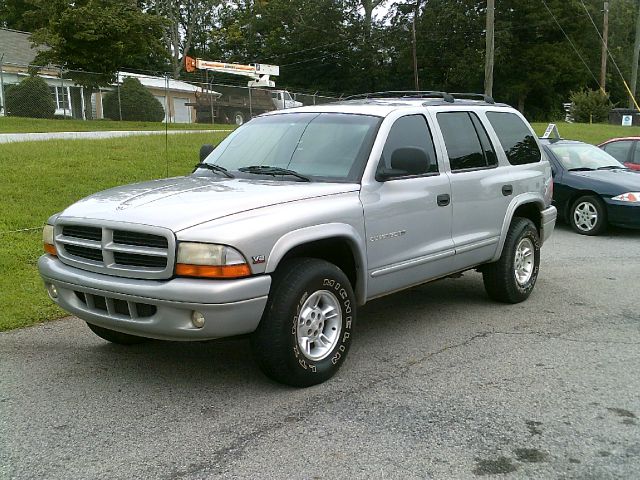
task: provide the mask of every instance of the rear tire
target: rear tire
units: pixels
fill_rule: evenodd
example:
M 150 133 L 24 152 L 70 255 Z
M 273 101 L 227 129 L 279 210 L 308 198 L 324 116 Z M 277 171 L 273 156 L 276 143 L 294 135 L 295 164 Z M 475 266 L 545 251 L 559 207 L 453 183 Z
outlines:
M 527 299 L 533 290 L 538 276 L 540 257 L 540 239 L 535 225 L 527 218 L 515 217 L 511 222 L 500 259 L 496 262 L 486 265 L 482 270 L 485 289 L 490 298 L 505 303 L 518 303 Z
M 147 342 L 149 339 L 145 337 L 136 336 L 123 333 L 101 327 L 87 322 L 87 326 L 99 337 L 112 343 L 123 345 L 133 345 Z
M 233 116 L 232 120 L 235 125 L 240 126 L 244 124 L 246 120 L 246 114 L 241 111 L 236 111 L 233 115 Z
M 356 313 L 356 300 L 349 280 L 338 267 L 326 261 L 312 258 L 296 258 L 281 265 L 273 276 L 271 291 L 261 322 L 252 337 L 253 356 L 263 372 L 275 381 L 297 387 L 307 387 L 321 383 L 332 377 L 343 363 L 349 350 Z

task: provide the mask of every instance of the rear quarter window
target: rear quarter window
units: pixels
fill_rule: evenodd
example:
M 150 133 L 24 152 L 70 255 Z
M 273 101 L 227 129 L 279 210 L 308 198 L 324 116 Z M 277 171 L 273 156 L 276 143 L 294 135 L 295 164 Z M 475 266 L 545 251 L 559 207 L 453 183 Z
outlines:
M 521 165 L 539 162 L 541 159 L 541 153 L 535 138 L 531 131 L 520 117 L 516 114 L 505 112 L 487 112 L 486 115 L 494 130 L 509 161 L 512 165 Z

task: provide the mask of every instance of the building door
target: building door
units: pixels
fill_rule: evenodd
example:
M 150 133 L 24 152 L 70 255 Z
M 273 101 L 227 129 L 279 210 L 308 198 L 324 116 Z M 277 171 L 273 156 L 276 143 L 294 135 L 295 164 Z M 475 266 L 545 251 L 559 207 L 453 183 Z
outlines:
M 174 104 L 174 123 L 191 123 L 191 107 L 186 105 L 190 101 L 189 98 L 176 97 L 175 96 L 173 100 Z

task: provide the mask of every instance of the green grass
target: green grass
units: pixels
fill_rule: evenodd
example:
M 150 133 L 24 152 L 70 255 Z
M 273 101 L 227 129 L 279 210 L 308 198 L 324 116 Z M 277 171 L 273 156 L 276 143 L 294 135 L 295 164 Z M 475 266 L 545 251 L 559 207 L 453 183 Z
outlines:
M 0 331 L 20 327 L 63 316 L 64 312 L 56 307 L 46 295 L 36 268 L 36 262 L 42 251 L 41 227 L 49 216 L 81 198 L 102 189 L 133 182 L 166 177 L 167 157 L 165 153 L 165 138 L 157 136 L 141 136 L 106 140 L 78 140 L 17 143 L 0 145 L 0 163 L 3 177 L 0 183 Z M 181 175 L 189 172 L 198 160 L 199 148 L 203 143 L 218 143 L 226 134 L 203 134 L 170 135 L 168 147 L 169 176 Z M 31 228 L 37 230 L 16 231 Z
M 630 136 L 640 136 L 640 126 L 623 127 L 618 125 L 600 124 L 584 124 L 560 122 L 556 123 L 561 137 L 567 139 L 582 141 L 596 145 L 604 141 L 612 138 Z M 547 127 L 548 123 L 535 123 L 531 125 L 535 128 L 534 129 L 539 135 L 543 134 Z
M 89 120 L 89 121 L 69 119 L 37 119 L 14 117 L 0 117 L 0 133 L 24 133 L 47 132 L 60 132 L 69 131 L 73 132 L 90 131 L 125 130 L 165 130 L 165 124 L 156 122 L 138 122 L 103 120 Z M 172 130 L 182 130 L 186 129 L 190 130 L 207 129 L 230 129 L 235 126 L 219 124 L 212 125 L 210 124 L 173 124 L 169 123 L 168 128 Z

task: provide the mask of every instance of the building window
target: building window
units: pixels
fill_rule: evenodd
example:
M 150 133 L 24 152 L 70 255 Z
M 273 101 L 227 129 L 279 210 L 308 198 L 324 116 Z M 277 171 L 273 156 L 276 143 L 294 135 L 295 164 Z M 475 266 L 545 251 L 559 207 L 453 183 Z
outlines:
M 70 110 L 69 93 L 69 87 L 55 86 L 50 86 L 50 91 L 53 99 L 58 110 Z

